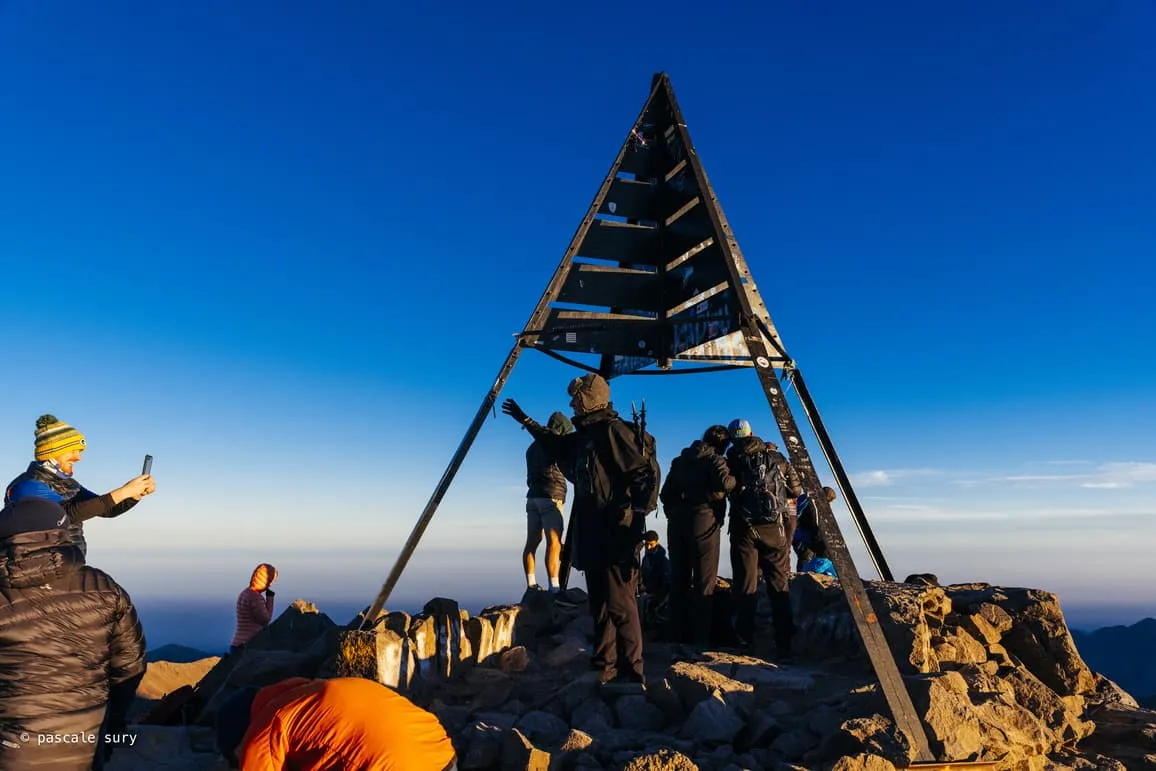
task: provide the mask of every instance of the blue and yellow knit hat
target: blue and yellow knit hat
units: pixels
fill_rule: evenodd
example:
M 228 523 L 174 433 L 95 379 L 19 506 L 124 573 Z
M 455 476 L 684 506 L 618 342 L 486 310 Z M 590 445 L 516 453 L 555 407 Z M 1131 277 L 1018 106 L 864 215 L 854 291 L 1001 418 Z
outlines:
M 752 435 L 752 429 L 750 423 L 744 419 L 735 419 L 728 425 L 728 431 L 733 439 L 748 437 Z
M 54 416 L 46 413 L 36 420 L 35 441 L 35 460 L 42 461 L 59 456 L 73 450 L 84 450 L 86 446 L 85 436 L 69 424 L 60 421 Z

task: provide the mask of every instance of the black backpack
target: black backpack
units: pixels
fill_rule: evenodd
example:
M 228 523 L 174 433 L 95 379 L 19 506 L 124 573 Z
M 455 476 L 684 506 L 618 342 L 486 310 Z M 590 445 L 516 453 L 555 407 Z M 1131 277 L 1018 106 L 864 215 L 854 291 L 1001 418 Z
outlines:
M 752 526 L 781 523 L 789 513 L 789 493 L 787 480 L 783 468 L 784 459 L 778 453 L 765 449 L 756 453 L 735 453 L 731 460 L 732 469 L 743 487 L 732 495 L 732 508 L 739 510 L 741 516 Z

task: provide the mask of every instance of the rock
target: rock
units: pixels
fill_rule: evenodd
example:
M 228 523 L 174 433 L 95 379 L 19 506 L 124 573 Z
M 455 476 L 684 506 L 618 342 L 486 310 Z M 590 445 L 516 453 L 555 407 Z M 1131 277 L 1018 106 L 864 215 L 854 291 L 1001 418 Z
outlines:
M 529 654 L 524 646 L 519 645 L 508 649 L 502 652 L 499 657 L 498 665 L 501 670 L 508 673 L 523 672 L 529 665 Z
M 906 746 L 906 737 L 901 739 L 898 731 L 891 719 L 879 714 L 864 718 L 854 718 L 844 721 L 837 730 L 825 736 L 817 749 L 807 757 L 812 761 L 831 761 L 845 757 L 868 755 L 886 759 L 889 764 L 907 765 L 910 761 Z
M 1096 703 L 1115 703 L 1131 708 L 1138 708 L 1139 704 L 1132 695 L 1122 689 L 1117 683 L 1099 674 L 1094 694 L 1089 698 Z
M 581 642 L 567 638 L 560 644 L 552 649 L 543 657 L 542 662 L 546 667 L 556 668 L 565 666 L 573 662 L 585 659 L 590 653 L 589 646 Z
M 695 704 L 682 727 L 679 735 L 699 743 L 731 743 L 743 727 L 743 721 L 739 714 L 725 699 L 721 692 L 715 691 L 710 697 L 699 701 Z
M 744 752 L 751 748 L 767 746 L 783 732 L 783 727 L 777 716 L 765 708 L 754 711 L 746 720 L 739 734 L 734 737 L 733 742 L 736 751 Z
M 223 682 L 207 700 L 197 717 L 196 722 L 201 725 L 212 726 L 220 704 L 238 689 L 247 686 L 265 687 L 290 677 L 314 677 L 321 662 L 320 657 L 307 653 L 299 653 L 287 650 L 266 650 L 245 648 L 237 659 Z
M 492 606 L 485 609 L 479 614 L 480 618 L 488 621 L 492 630 L 491 646 L 492 650 L 479 650 L 476 655 L 488 662 L 491 656 L 514 645 L 516 620 L 520 610 L 518 606 L 510 606 Z
M 516 722 L 514 727 L 533 742 L 537 746 L 543 747 L 560 744 L 569 733 L 570 727 L 563 720 L 552 714 L 542 711 L 532 711 L 525 714 Z
M 627 695 L 616 700 L 613 709 L 618 727 L 643 731 L 651 731 L 660 729 L 664 723 L 664 717 L 661 710 L 648 702 L 646 696 L 640 695 Z
M 859 754 L 852 756 L 842 757 L 830 767 L 830 771 L 896 771 L 896 766 L 885 758 L 879 756 L 867 754 Z
M 297 599 L 292 603 L 267 627 L 254 636 L 245 646 L 245 650 L 274 650 L 302 652 L 317 644 L 318 639 L 323 639 L 327 631 L 338 628 L 335 623 L 312 603 L 302 599 Z
M 771 744 L 770 750 L 788 761 L 793 760 L 802 760 L 804 755 L 818 744 L 818 739 L 805 730 L 796 729 L 779 735 Z
M 528 738 L 516 728 L 506 732 L 501 754 L 501 771 L 549 771 L 550 761 L 550 755 L 536 747 Z
M 589 748 L 593 743 L 593 738 L 588 734 L 580 730 L 572 729 L 558 746 L 556 751 L 566 753 L 580 752 Z
M 476 712 L 475 716 L 477 720 L 491 726 L 496 727 L 504 731 L 514 727 L 520 716 L 516 714 L 512 714 L 503 712 Z
M 687 713 L 681 701 L 670 685 L 669 681 L 665 679 L 653 680 L 647 685 L 646 700 L 661 712 L 665 724 L 675 725 L 683 722 Z
M 471 617 L 465 621 L 465 633 L 469 641 L 474 656 L 475 664 L 486 665 L 492 664 L 494 657 L 500 653 L 494 642 L 494 632 L 491 621 L 487 618 Z
M 1001 645 L 1033 674 L 1060 695 L 1082 695 L 1095 691 L 1095 677 L 1079 655 L 1066 624 L 1056 595 L 1035 589 L 1004 588 L 1000 589 L 986 585 L 964 585 L 947 589 L 957 607 L 972 608 L 1002 634 Z M 1002 614 L 992 608 L 1002 609 Z
M 504 740 L 503 728 L 480 720 L 470 725 L 459 735 L 460 739 L 456 744 L 459 760 L 458 764 L 460 771 L 479 771 L 492 768 L 501 759 Z
M 954 632 L 944 636 L 945 643 L 953 650 L 952 658 L 948 659 L 939 658 L 940 662 L 947 661 L 960 664 L 984 663 L 988 657 L 988 651 L 972 636 L 964 628 L 956 628 Z
M 526 589 L 520 601 L 520 610 L 515 623 L 515 639 L 523 644 L 532 643 L 535 639 L 545 637 L 561 630 L 564 626 L 567 619 L 555 602 L 555 595 L 535 587 Z
M 685 709 L 692 710 L 700 702 L 712 697 L 716 693 L 720 694 L 723 701 L 729 700 L 735 704 L 741 703 L 749 706 L 753 701 L 754 686 L 724 676 L 701 664 L 688 662 L 677 662 L 668 669 L 667 679 L 672 689 L 678 696 Z
M 977 612 L 963 616 L 963 628 L 976 639 L 986 645 L 999 644 L 1003 633 L 982 614 Z
M 609 706 L 599 699 L 595 699 L 583 702 L 575 707 L 570 718 L 572 727 L 594 736 L 601 736 L 612 728 L 613 722 L 613 714 Z
M 679 752 L 667 749 L 660 749 L 655 752 L 637 756 L 632 758 L 622 766 L 623 771 L 698 771 L 699 767 L 686 756 Z
M 911 683 L 912 700 L 926 727 L 933 755 L 943 761 L 968 759 L 977 755 L 983 746 L 979 723 L 968 697 L 968 684 L 958 672 L 950 671 L 919 678 Z
M 337 630 L 331 653 L 320 668 L 327 675 L 337 677 L 363 677 L 403 691 L 410 687 L 415 671 L 415 662 L 409 639 L 382 624 L 365 631 Z

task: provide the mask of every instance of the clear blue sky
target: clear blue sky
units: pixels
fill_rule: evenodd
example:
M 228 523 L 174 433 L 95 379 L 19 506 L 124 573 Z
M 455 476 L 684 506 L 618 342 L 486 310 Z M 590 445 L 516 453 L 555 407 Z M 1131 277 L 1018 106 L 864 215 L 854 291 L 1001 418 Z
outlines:
M 88 434 L 90 448 L 76 475 L 90 488 L 111 489 L 136 473 L 143 453 L 154 453 L 158 493 L 121 520 L 90 525 L 91 562 L 114 573 L 143 605 L 220 601 L 228 638 L 232 600 L 257 561 L 273 560 L 282 571 L 280 594 L 348 609 L 370 602 L 568 243 L 659 70 L 669 71 L 697 147 L 789 351 L 801 366 L 895 571 L 1050 588 L 1087 624 L 1156 614 L 1150 546 L 1156 533 L 1156 369 L 1151 356 L 1156 243 L 1156 6 L 1151 2 L 916 3 L 588 4 L 569 12 L 553 4 L 221 2 L 179 3 L 0 0 L 0 330 L 4 351 L 0 462 L 14 476 L 30 459 L 35 417 L 51 411 Z M 501 415 L 487 424 L 395 595 L 400 606 L 446 594 L 475 607 L 519 594 L 525 435 Z M 664 464 L 707 425 L 745 415 L 765 437 L 778 438 L 753 374 L 744 372 L 691 378 L 625 378 L 612 383 L 619 406 L 646 397 Z M 505 390 L 540 418 L 563 405 L 571 370 L 530 351 Z M 171 642 L 172 629 L 146 616 L 153 643 Z

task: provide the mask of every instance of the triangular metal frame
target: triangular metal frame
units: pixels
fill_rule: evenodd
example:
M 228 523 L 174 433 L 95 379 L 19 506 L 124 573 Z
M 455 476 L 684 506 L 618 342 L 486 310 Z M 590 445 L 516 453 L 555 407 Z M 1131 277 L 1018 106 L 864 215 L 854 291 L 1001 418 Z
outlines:
M 661 72 L 653 77 L 650 95 L 524 329 L 515 342 L 371 608 L 362 621 L 363 628 L 383 608 L 524 349 L 535 349 L 572 365 L 610 377 L 628 374 L 686 374 L 751 365 L 757 374 L 792 463 L 817 510 L 820 529 L 865 648 L 899 728 L 906 734 L 917 762 L 934 762 L 925 732 L 872 607 L 797 426 L 776 371 L 795 390 L 881 579 L 894 580 L 799 370 L 787 354 L 692 143 L 668 76 Z M 673 270 L 694 259 L 712 284 L 689 296 L 670 289 Z M 703 319 L 685 312 L 697 306 L 710 309 L 710 299 L 725 293 L 732 302 L 703 336 Z M 573 358 L 583 353 L 598 356 L 597 365 Z M 603 305 L 603 310 L 571 309 L 572 305 Z M 694 227 L 677 226 L 693 211 Z M 691 325 L 699 334 L 689 335 L 678 325 Z M 692 368 L 680 368 L 682 362 L 706 362 Z M 678 177 L 680 188 L 672 193 L 671 181 Z M 618 265 L 599 265 L 598 258 Z

